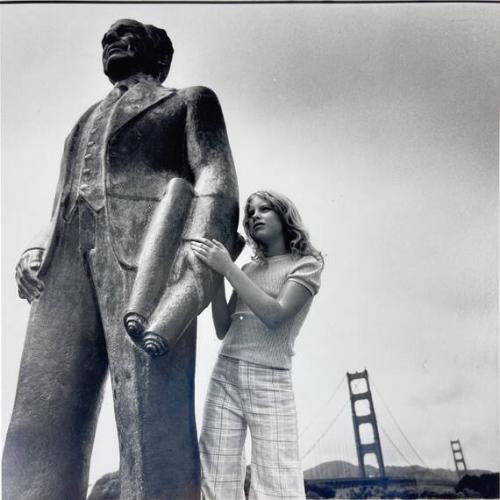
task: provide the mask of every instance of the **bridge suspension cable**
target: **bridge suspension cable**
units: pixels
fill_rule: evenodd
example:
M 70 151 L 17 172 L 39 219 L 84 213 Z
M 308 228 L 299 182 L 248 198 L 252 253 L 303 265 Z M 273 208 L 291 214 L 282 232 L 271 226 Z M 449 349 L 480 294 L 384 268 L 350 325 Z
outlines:
M 407 464 L 411 466 L 412 465 L 410 462 L 397 446 L 391 438 L 387 432 L 381 425 L 379 422 L 379 426 L 385 436 L 395 449 L 402 458 Z
M 384 406 L 388 412 L 396 426 L 399 431 L 413 452 L 420 461 L 425 467 L 428 467 L 424 460 L 421 457 L 407 437 L 399 425 L 382 396 L 375 383 L 374 382 L 373 377 L 371 377 L 372 384 Z
M 345 379 L 345 374 L 344 374 L 334 390 L 332 394 L 319 410 L 318 410 L 310 420 L 307 425 L 303 428 L 299 434 L 300 438 L 311 426 L 313 422 L 314 422 L 318 415 L 321 415 L 324 410 L 328 405 L 334 398 L 342 385 Z
M 306 453 L 302 455 L 301 460 L 302 460 L 308 456 L 333 426 L 336 422 L 339 417 L 342 413 L 349 402 L 348 398 L 340 410 L 327 427 Z
M 332 420 L 327 427 L 319 437 L 308 450 L 305 454 L 302 455 L 301 460 L 305 459 L 313 450 L 334 425 L 350 401 L 350 398 L 347 399 L 339 411 Z M 357 389 L 359 383 L 355 383 L 353 388 Z

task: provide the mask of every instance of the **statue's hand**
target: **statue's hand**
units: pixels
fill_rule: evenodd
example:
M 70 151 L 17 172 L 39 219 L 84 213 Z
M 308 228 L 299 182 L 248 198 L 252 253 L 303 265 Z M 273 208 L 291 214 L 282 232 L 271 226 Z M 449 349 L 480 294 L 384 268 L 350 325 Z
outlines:
M 44 282 L 37 277 L 38 271 L 40 268 L 44 252 L 44 249 L 30 249 L 23 253 L 16 267 L 15 275 L 18 288 L 18 293 L 20 298 L 28 300 L 29 303 L 39 298 L 44 289 Z

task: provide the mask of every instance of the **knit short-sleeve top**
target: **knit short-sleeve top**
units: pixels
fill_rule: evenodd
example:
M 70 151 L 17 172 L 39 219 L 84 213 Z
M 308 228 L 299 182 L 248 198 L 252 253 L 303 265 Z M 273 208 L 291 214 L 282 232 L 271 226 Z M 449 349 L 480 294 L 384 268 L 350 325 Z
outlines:
M 291 280 L 303 286 L 310 292 L 310 296 L 301 309 L 292 317 L 284 321 L 275 329 L 269 328 L 238 298 L 230 327 L 223 341 L 219 354 L 266 366 L 287 369 L 291 368 L 291 358 L 294 354 L 294 343 L 311 305 L 313 297 L 319 290 L 322 265 L 314 256 L 295 257 L 290 254 L 284 254 L 268 258 L 262 261 L 253 261 L 243 266 L 242 270 L 248 277 L 269 295 L 276 298 L 286 281 Z

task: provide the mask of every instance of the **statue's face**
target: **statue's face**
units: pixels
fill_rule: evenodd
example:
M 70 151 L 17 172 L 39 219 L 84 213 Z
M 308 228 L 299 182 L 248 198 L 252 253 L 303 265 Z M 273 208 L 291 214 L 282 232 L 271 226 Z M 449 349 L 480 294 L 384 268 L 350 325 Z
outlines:
M 104 72 L 113 82 L 125 78 L 143 70 L 143 63 L 145 59 L 145 44 L 147 36 L 142 24 L 131 20 L 121 20 L 113 24 L 103 37 L 102 42 L 103 53 L 102 56 Z

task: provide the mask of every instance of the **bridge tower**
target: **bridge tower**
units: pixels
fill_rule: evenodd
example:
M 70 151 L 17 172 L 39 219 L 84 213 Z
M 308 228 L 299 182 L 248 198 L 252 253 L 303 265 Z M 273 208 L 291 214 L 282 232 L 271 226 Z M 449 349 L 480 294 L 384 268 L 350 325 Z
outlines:
M 461 477 L 467 473 L 467 469 L 460 441 L 458 440 L 451 440 L 450 442 L 454 460 L 457 474 L 458 478 L 461 479 Z
M 355 438 L 359 467 L 362 478 L 367 478 L 364 459 L 366 454 L 374 454 L 377 460 L 380 477 L 385 477 L 385 470 L 377 423 L 369 382 L 367 369 L 361 372 L 347 373 L 347 377 L 349 389 Z M 361 443 L 360 426 L 364 424 L 370 424 L 373 432 L 373 442 L 369 443 Z M 353 390 L 353 382 L 359 380 L 364 380 L 366 385 L 366 391 L 355 393 Z M 368 413 L 361 415 L 357 412 L 356 405 L 358 401 L 366 401 L 365 406 L 368 406 Z

